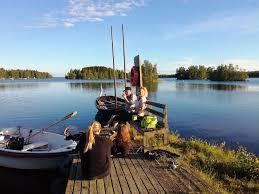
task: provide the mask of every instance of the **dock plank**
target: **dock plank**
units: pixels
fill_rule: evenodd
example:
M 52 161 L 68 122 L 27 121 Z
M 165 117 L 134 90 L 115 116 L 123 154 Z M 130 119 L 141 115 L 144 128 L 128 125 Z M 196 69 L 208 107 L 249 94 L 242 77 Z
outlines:
M 118 158 L 114 158 L 113 161 L 117 174 L 121 188 L 123 193 L 125 194 L 129 194 L 130 192 L 129 185 L 128 187 L 127 181 L 123 172 Z
M 157 177 L 158 181 L 165 191 L 167 193 L 176 193 L 187 192 L 186 187 L 183 186 L 182 182 L 179 183 L 180 180 L 176 179 L 176 177 L 170 177 L 167 170 L 162 166 L 156 162 L 155 161 L 151 161 L 149 165 L 151 165 L 153 174 Z
M 140 193 L 147 194 L 148 192 L 144 184 L 138 174 L 136 169 L 133 164 L 129 158 L 125 158 L 125 161 L 128 167 L 130 172 L 132 175 L 138 189 Z
M 107 176 L 104 178 L 105 193 L 108 194 L 113 194 L 114 193 L 111 179 L 111 175 Z
M 155 177 L 152 171 L 152 169 L 150 169 L 151 164 L 150 166 L 150 161 L 146 161 L 146 163 L 144 157 L 135 157 L 135 158 L 138 162 L 142 168 L 143 170 L 146 174 L 152 184 L 158 193 L 165 193 L 165 191 L 158 181 L 157 178 L 160 179 L 160 176 L 159 177 Z M 160 175 L 162 176 L 164 175 L 162 174 Z M 148 162 L 149 164 L 147 164 Z
M 78 164 L 79 164 L 78 159 L 79 158 L 75 157 L 72 162 L 70 169 L 68 181 L 65 193 L 68 194 L 69 194 L 73 193 L 75 180 L 75 177 Z
M 104 182 L 103 179 L 97 179 L 96 183 L 97 185 L 97 193 L 100 194 L 104 194 L 105 192 Z
M 111 179 L 114 193 L 117 194 L 121 194 L 122 192 L 118 178 L 114 165 L 114 159 L 112 159 L 111 168 Z
M 86 180 L 82 180 L 82 192 L 80 193 L 85 194 L 89 194 L 90 192 L 90 181 Z
M 146 175 L 142 168 L 139 166 L 138 162 L 133 155 L 129 155 L 129 157 L 131 160 L 131 161 L 136 169 L 138 174 L 139 174 L 140 177 L 146 188 L 149 194 L 150 193 L 157 193 L 155 189 L 149 179 Z
M 75 177 L 74 190 L 73 194 L 79 194 L 81 193 L 82 179 L 82 175 L 81 166 L 79 162 L 81 161 L 79 160 L 78 159 L 78 163 Z
M 90 194 L 97 194 L 96 184 L 96 180 L 90 180 Z
M 125 175 L 125 177 L 129 187 L 131 193 L 135 194 L 139 193 L 138 189 L 134 180 L 131 174 L 125 161 L 124 158 L 119 158 L 119 161 L 122 169 Z

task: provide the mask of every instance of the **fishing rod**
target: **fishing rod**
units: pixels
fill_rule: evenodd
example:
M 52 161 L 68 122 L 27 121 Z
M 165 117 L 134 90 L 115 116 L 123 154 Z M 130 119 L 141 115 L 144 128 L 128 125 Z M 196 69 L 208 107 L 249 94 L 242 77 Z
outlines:
M 28 136 L 25 140 L 25 142 L 29 140 L 30 138 L 35 136 L 45 131 L 47 131 L 47 130 L 55 125 L 59 124 L 59 123 L 64 121 L 75 116 L 77 113 L 77 111 L 75 111 L 71 113 L 64 117 L 58 121 L 54 123 L 49 125 L 48 127 L 44 128 L 37 132 L 33 134 Z

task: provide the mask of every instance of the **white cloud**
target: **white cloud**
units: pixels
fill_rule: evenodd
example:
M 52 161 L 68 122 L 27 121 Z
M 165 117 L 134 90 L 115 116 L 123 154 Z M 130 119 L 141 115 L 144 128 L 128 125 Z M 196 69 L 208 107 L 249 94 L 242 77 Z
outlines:
M 64 22 L 64 27 L 68 27 L 67 28 L 75 26 L 73 25 L 75 24 L 68 22 Z
M 230 60 L 226 60 L 225 59 L 224 64 L 231 64 L 238 65 L 239 67 L 239 68 L 249 71 L 258 71 L 259 69 L 259 60 L 253 59 L 228 59 Z
M 216 33 L 223 32 L 240 33 L 254 33 L 259 32 L 259 10 L 257 9 L 255 10 L 246 11 L 224 12 L 215 14 L 201 21 L 177 27 L 175 25 L 174 28 L 175 30 L 170 31 L 165 34 L 165 38 L 167 39 L 174 38 L 185 35 L 193 35 L 203 33 Z
M 31 28 L 44 28 L 60 26 L 69 27 L 73 27 L 76 23 L 85 22 L 98 22 L 103 21 L 106 17 L 121 16 L 127 16 L 127 13 L 131 11 L 136 8 L 144 6 L 147 0 L 67 0 L 66 7 L 59 11 L 56 11 L 43 15 L 36 25 L 28 26 L 24 27 Z

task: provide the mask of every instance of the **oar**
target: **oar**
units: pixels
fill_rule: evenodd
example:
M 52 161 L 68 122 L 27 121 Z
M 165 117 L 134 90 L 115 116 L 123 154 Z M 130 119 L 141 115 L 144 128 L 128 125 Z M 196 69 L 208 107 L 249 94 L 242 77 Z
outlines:
M 64 121 L 70 118 L 71 118 L 77 114 L 77 111 L 75 111 L 73 112 L 68 115 L 64 117 L 60 120 L 52 124 L 45 128 L 44 128 L 32 135 L 31 135 L 24 140 L 27 141 L 32 137 L 37 135 L 38 134 L 42 133 L 42 132 L 47 130 L 53 126 L 58 124 L 59 123 Z

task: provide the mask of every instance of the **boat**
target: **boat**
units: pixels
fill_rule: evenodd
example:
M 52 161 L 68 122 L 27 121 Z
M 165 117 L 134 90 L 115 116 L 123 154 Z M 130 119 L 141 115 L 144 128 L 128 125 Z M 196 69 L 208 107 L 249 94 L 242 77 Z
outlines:
M 0 130 L 0 166 L 9 168 L 22 169 L 56 169 L 61 167 L 69 162 L 70 154 L 72 154 L 77 144 L 71 140 L 64 140 L 63 135 L 58 134 L 41 130 L 35 130 L 23 128 L 17 127 L 19 128 L 7 128 Z M 18 143 L 18 147 L 9 148 L 11 143 L 15 142 L 13 145 Z
M 101 112 L 105 114 L 114 114 L 119 113 L 123 111 L 124 111 L 125 103 L 125 101 L 121 98 L 117 97 L 117 107 L 115 101 L 116 97 L 114 96 L 100 96 L 96 98 L 96 108 Z

